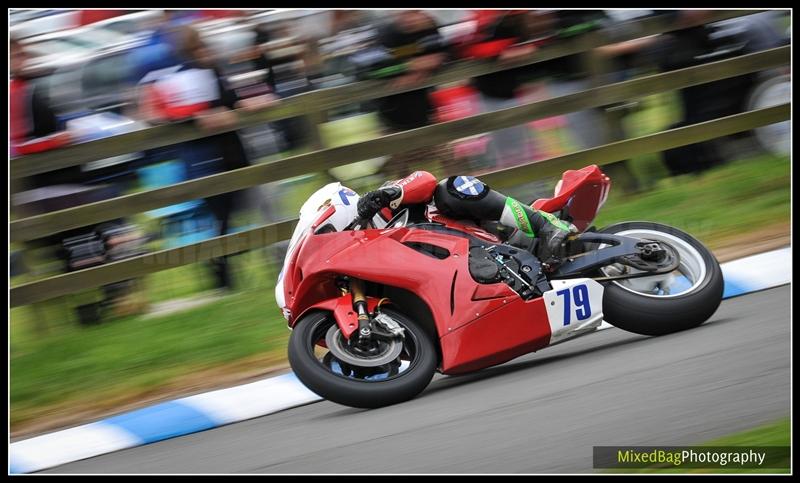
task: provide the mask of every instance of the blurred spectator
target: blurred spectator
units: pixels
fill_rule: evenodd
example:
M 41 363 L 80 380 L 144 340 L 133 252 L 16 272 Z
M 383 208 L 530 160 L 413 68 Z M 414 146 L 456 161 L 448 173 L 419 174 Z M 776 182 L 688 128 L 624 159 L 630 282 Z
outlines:
M 446 60 L 446 49 L 438 30 L 436 22 L 428 13 L 418 10 L 405 10 L 394 14 L 392 20 L 380 28 L 377 41 L 381 45 L 390 50 L 396 62 L 405 64 L 406 72 L 390 82 L 397 88 L 411 87 L 422 82 Z M 402 131 L 426 126 L 432 123 L 434 107 L 429 96 L 431 88 L 424 88 L 381 98 L 377 102 L 379 116 L 388 133 Z M 384 169 L 386 176 L 399 177 L 418 168 L 427 167 L 431 171 L 437 162 L 447 167 L 451 156 L 449 146 L 443 145 L 417 149 L 392 155 Z
M 297 67 L 301 61 L 295 53 L 283 55 L 280 49 L 268 49 L 267 44 L 280 38 L 288 38 L 288 29 L 285 25 L 282 31 L 284 35 L 276 36 L 264 22 L 255 27 L 256 34 L 254 41 L 255 69 L 265 70 L 265 81 L 276 95 L 281 98 L 306 92 L 312 87 L 307 78 L 307 73 L 304 68 L 300 71 Z M 283 138 L 286 144 L 286 149 L 295 150 L 302 148 L 306 144 L 308 126 L 306 120 L 300 117 L 277 120 L 274 125 Z
M 24 69 L 30 57 L 16 38 L 11 37 L 9 42 L 11 79 L 9 89 L 10 117 L 9 115 L 10 146 L 11 156 L 17 156 L 45 151 L 68 145 L 73 137 L 60 124 L 46 94 L 46 90 L 37 85 L 31 77 L 31 71 Z M 71 180 L 80 174 L 80 165 L 40 174 L 31 177 L 33 184 L 38 187 L 64 180 Z
M 361 10 L 332 10 L 331 29 L 331 35 L 335 35 L 342 31 L 363 26 L 371 22 L 373 13 Z
M 540 63 L 539 68 L 545 70 L 549 78 L 548 89 L 553 96 L 562 96 L 585 90 L 592 87 L 591 73 L 586 70 L 585 53 L 565 56 Z M 576 149 L 586 149 L 601 145 L 609 142 L 611 137 L 606 128 L 606 122 L 599 107 L 566 114 L 568 123 Z M 562 32 L 599 21 L 608 18 L 603 10 L 559 10 L 551 12 L 557 30 Z
M 741 35 L 720 36 L 713 25 L 706 24 L 674 31 L 654 38 L 647 53 L 663 71 L 675 70 L 748 53 L 747 44 L 752 43 Z M 682 105 L 684 113 L 683 124 L 692 124 L 740 112 L 745 98 L 755 74 L 750 74 L 685 88 L 680 91 Z M 709 19 L 712 11 L 685 11 L 678 14 L 682 21 L 704 21 Z
M 164 10 L 163 15 L 143 45 L 132 51 L 130 55 L 130 60 L 134 67 L 132 71 L 134 76 L 133 83 L 139 83 L 147 73 L 176 65 L 181 62 L 176 53 L 176 31 L 181 25 L 185 25 L 188 21 L 184 13 L 174 10 Z
M 10 118 L 10 150 L 12 156 L 36 153 L 63 147 L 79 137 L 78 135 L 62 129 L 44 89 L 35 83 L 26 69 L 27 54 L 19 42 L 12 37 L 9 44 L 11 80 L 9 88 Z M 75 228 L 24 242 L 24 253 L 30 253 L 36 246 L 57 247 L 55 252 L 65 263 L 66 270 L 70 271 L 141 254 L 140 248 L 144 240 L 133 226 L 122 219 L 113 219 L 101 224 Z M 27 179 L 25 190 L 21 189 L 12 197 L 12 206 L 29 216 L 120 196 L 120 188 L 112 183 L 94 184 L 80 164 L 35 175 Z M 118 308 L 117 303 L 131 295 L 135 286 L 129 280 L 102 286 L 105 297 L 101 302 L 86 304 L 76 308 L 81 321 L 88 320 L 85 316 L 89 310 L 95 314 L 92 320 L 98 321 L 100 307 Z M 18 263 L 25 263 L 20 259 L 11 259 Z
M 156 120 L 173 122 L 192 119 L 199 128 L 210 132 L 235 125 L 238 119 L 232 109 L 239 108 L 250 110 L 262 109 L 274 103 L 273 96 L 261 96 L 239 101 L 233 90 L 229 89 L 209 49 L 202 41 L 198 32 L 191 27 L 183 26 L 176 30 L 176 53 L 181 63 L 152 83 L 146 92 Z M 245 167 L 250 164 L 243 145 L 235 130 L 180 144 L 178 151 L 180 159 L 185 164 L 188 179 L 194 179 L 229 170 Z M 232 213 L 239 207 L 239 198 L 242 192 L 230 192 L 204 199 L 217 222 L 219 236 L 227 233 Z M 218 288 L 232 288 L 232 283 L 226 257 L 221 257 L 211 261 Z
M 766 11 L 718 22 L 715 25 L 723 30 L 728 29 L 734 30 L 736 34 L 740 35 L 742 40 L 747 41 L 744 50 L 748 53 L 752 53 L 789 44 L 790 40 L 786 32 L 781 31 L 778 26 L 781 16 L 788 15 L 787 11 L 773 11 Z
M 297 19 L 292 29 L 293 34 L 299 37 L 306 47 L 304 59 L 310 80 L 321 77 L 325 68 L 325 61 L 322 54 L 322 45 L 326 40 L 330 42 L 332 38 L 341 45 L 347 45 L 347 36 L 359 31 L 361 39 L 366 29 L 378 22 L 378 11 L 358 10 L 328 10 L 330 11 L 319 12 Z
M 654 36 L 614 45 L 599 49 L 605 54 L 611 56 L 638 54 L 647 62 L 653 63 L 663 71 L 680 69 L 751 53 L 788 44 L 788 39 L 782 36 L 775 23 L 776 12 L 764 12 L 715 23 L 684 27 L 662 35 Z M 681 107 L 682 119 L 668 128 L 673 129 L 739 113 L 745 110 L 748 98 L 760 78 L 767 73 L 763 72 L 743 75 L 681 89 L 679 96 Z M 664 152 L 664 161 L 672 175 L 701 172 L 725 161 L 720 146 L 721 138 L 671 149 Z M 706 9 L 658 12 L 685 25 L 709 20 L 713 12 Z
M 510 11 L 480 10 L 475 12 L 475 19 L 477 26 L 475 37 L 467 50 L 472 58 L 492 58 L 501 63 L 529 55 L 536 50 L 535 45 L 529 42 L 548 29 L 549 18 L 538 11 Z M 537 68 L 534 64 L 476 77 L 473 81 L 475 88 L 479 91 L 482 111 L 489 112 L 519 105 L 520 88 L 527 77 L 527 73 Z M 530 128 L 526 123 L 492 132 L 488 148 L 490 157 L 496 166 L 505 167 L 531 162 L 535 158 L 534 139 Z
M 147 86 L 152 85 L 162 69 L 169 69 L 181 64 L 182 60 L 178 54 L 178 29 L 189 21 L 186 11 L 172 10 L 164 10 L 160 18 L 155 19 L 152 31 L 143 45 L 133 50 L 128 56 L 131 63 L 132 83 L 137 86 L 137 106 L 139 110 L 138 116 L 149 121 L 155 119 L 159 114 L 151 111 L 154 107 L 151 102 L 151 97 L 147 95 Z M 163 146 L 145 151 L 144 164 L 152 164 L 164 158 L 170 158 L 175 155 L 175 146 Z
M 502 64 L 532 54 L 540 46 L 562 37 L 575 35 L 597 28 L 608 20 L 602 10 L 569 10 L 565 11 L 543 10 L 477 10 L 472 14 L 477 28 L 470 43 L 463 51 L 469 58 L 491 58 Z M 574 54 L 477 77 L 473 83 L 480 93 L 482 109 L 486 112 L 512 107 L 544 98 L 562 96 L 589 89 L 594 81 L 587 69 L 586 54 Z M 489 151 L 497 166 L 506 167 L 533 161 L 540 157 L 530 123 L 492 132 Z M 563 115 L 574 149 L 581 150 L 605 144 L 623 135 L 611 130 L 601 109 L 588 109 Z M 611 164 L 607 169 L 617 171 Z M 614 164 L 624 168 L 623 162 Z
M 275 76 L 273 68 L 273 63 L 269 57 L 261 46 L 271 41 L 272 36 L 266 23 L 255 25 L 255 34 L 253 47 L 254 55 L 254 67 L 258 70 L 264 70 L 267 83 L 275 92 Z
M 563 96 L 586 90 L 606 82 L 610 82 L 614 72 L 594 71 L 597 66 L 593 57 L 601 54 L 595 50 L 561 57 L 540 63 L 539 67 L 548 76 L 547 89 L 552 96 Z M 620 118 L 615 119 L 602 107 L 571 112 L 564 115 L 574 150 L 588 149 L 623 139 L 625 135 Z M 554 22 L 557 33 L 556 39 L 568 37 L 599 28 L 608 27 L 612 20 L 604 10 L 558 10 L 549 12 Z M 624 160 L 605 165 L 604 170 L 617 181 L 617 185 L 627 192 L 633 192 L 640 189 L 639 182 L 630 168 L 628 160 Z

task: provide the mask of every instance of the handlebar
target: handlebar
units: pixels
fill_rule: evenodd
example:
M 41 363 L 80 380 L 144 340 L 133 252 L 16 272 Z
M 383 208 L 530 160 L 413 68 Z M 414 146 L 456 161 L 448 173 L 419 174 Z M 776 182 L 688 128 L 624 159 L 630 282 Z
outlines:
M 346 227 L 345 230 L 358 230 L 365 229 L 371 221 L 371 218 L 364 218 L 358 217 Z

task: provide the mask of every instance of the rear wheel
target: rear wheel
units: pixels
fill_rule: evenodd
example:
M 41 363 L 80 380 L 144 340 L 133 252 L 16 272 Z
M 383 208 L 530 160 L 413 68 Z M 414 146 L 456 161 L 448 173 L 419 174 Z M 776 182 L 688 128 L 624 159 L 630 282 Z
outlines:
M 330 312 L 314 312 L 304 316 L 294 327 L 289 342 L 289 361 L 298 378 L 310 389 L 326 399 L 348 406 L 363 408 L 376 408 L 409 400 L 424 390 L 432 378 L 438 364 L 437 353 L 433 341 L 426 331 L 415 322 L 399 312 L 391 309 L 381 309 L 382 313 L 386 314 L 404 329 L 404 339 L 388 341 L 379 341 L 362 348 L 350 344 L 343 336 Z
M 605 282 L 603 301 L 604 320 L 622 329 L 644 335 L 662 335 L 696 327 L 710 318 L 720 305 L 724 287 L 723 277 L 719 264 L 713 255 L 705 246 L 690 235 L 671 226 L 649 222 L 625 222 L 603 228 L 600 232 L 652 240 L 668 245 L 680 255 L 680 264 L 674 271 L 665 274 Z M 640 271 L 617 263 L 601 269 L 601 276 L 611 276 Z

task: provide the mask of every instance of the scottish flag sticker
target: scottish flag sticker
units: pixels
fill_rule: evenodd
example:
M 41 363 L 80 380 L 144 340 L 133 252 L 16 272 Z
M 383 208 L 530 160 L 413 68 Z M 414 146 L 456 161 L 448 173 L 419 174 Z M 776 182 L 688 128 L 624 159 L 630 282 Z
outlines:
M 454 179 L 453 185 L 458 192 L 468 196 L 475 196 L 479 195 L 484 191 L 485 187 L 477 178 L 470 176 L 459 176 Z

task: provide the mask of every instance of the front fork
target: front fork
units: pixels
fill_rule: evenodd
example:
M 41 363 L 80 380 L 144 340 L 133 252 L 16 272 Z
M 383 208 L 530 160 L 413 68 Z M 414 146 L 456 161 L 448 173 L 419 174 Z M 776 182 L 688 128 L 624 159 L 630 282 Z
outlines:
M 359 342 L 368 341 L 372 334 L 371 323 L 371 317 L 368 308 L 367 300 L 365 294 L 364 282 L 361 279 L 350 279 L 349 286 L 353 296 L 353 308 L 357 314 L 358 326 L 358 338 Z
M 385 298 L 380 300 L 375 304 L 371 304 L 366 295 L 365 281 L 355 278 L 350 278 L 342 287 L 343 296 L 352 294 L 352 308 L 357 315 L 358 327 L 357 334 L 353 342 L 363 347 L 371 344 L 377 340 L 387 341 L 398 338 L 404 338 L 404 329 L 388 316 L 380 312 L 380 305 L 390 300 Z M 370 305 L 374 305 L 374 312 L 370 312 Z

